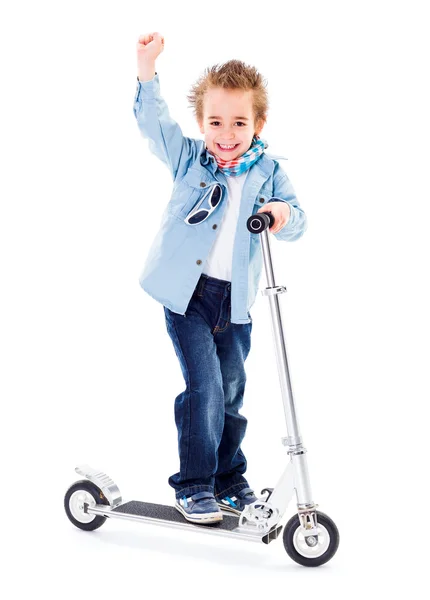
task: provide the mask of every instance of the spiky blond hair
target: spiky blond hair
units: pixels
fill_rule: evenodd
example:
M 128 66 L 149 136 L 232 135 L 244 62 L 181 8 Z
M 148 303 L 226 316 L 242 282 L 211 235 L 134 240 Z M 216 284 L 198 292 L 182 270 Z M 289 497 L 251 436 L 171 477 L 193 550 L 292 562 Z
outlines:
M 233 59 L 226 62 L 221 65 L 216 64 L 211 67 L 206 68 L 203 74 L 192 87 L 187 98 L 193 110 L 194 115 L 198 122 L 202 122 L 204 114 L 204 97 L 207 90 L 218 87 L 232 90 L 237 89 L 246 91 L 253 90 L 253 105 L 254 121 L 256 125 L 260 119 L 266 119 L 269 105 L 268 93 L 266 88 L 267 82 L 254 66 L 247 65 L 242 61 Z

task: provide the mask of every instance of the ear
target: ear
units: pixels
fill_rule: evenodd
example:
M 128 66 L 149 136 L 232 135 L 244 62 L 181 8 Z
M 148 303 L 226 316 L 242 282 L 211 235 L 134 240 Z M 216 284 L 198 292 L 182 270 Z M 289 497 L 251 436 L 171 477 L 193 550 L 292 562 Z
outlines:
M 267 119 L 265 116 L 264 118 L 258 119 L 260 120 L 256 123 L 255 130 L 255 134 L 258 135 L 259 135 L 264 127 L 265 124 Z
M 200 133 L 204 134 L 205 133 L 203 123 L 203 121 L 198 121 L 198 125 L 199 127 Z

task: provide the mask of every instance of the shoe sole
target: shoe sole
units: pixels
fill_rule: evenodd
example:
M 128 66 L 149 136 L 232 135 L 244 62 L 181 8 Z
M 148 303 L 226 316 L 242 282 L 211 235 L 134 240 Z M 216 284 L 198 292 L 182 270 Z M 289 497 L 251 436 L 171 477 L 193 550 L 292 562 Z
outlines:
M 222 513 L 219 510 L 218 512 L 206 513 L 199 515 L 195 515 L 193 516 L 185 512 L 182 506 L 178 504 L 175 504 L 175 508 L 189 521 L 195 523 L 210 523 L 222 521 L 223 517 Z
M 225 505 L 221 503 L 217 503 L 220 509 L 226 511 L 226 512 L 230 512 L 238 516 L 240 516 L 241 515 L 244 509 L 242 509 L 242 511 L 234 508 L 230 505 L 230 506 Z
M 238 516 L 240 516 L 242 511 L 237 510 L 230 506 L 225 505 L 220 503 L 218 503 L 219 508 L 224 511 L 232 513 Z

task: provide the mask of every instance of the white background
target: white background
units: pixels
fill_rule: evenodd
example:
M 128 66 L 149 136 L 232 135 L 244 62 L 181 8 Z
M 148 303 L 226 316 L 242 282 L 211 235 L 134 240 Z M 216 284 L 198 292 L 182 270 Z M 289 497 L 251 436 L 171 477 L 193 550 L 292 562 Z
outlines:
M 228 598 L 239 597 L 358 598 L 390 593 L 395 598 L 419 584 L 427 543 L 427 431 L 429 318 L 428 267 L 429 161 L 428 24 L 422 2 L 195 2 L 171 3 L 76 1 L 72 2 L 22 2 L 1 13 L 1 253 L 2 545 L 9 559 L 2 582 L 7 598 L 133 597 Z M 319 570 L 299 567 L 286 555 L 281 538 L 268 546 L 111 519 L 93 534 L 80 531 L 69 522 L 62 507 L 65 491 L 79 477 L 73 467 L 86 462 L 107 472 L 119 486 L 124 498 L 172 504 L 175 496 L 166 479 L 179 469 L 173 399 L 185 388 L 180 367 L 165 326 L 163 308 L 142 290 L 137 281 L 173 186 L 167 168 L 151 154 L 138 129 L 132 109 L 136 86 L 136 42 L 140 34 L 157 31 L 165 36 L 165 49 L 157 62 L 162 95 L 186 136 L 201 138 L 185 95 L 206 67 L 235 57 L 256 66 L 267 79 L 271 105 L 263 135 L 271 151 L 289 157 L 282 164 L 308 217 L 308 232 L 294 244 L 271 239 L 276 281 L 289 291 L 281 297 L 292 380 L 316 503 L 338 523 L 341 539 L 337 555 Z M 276 484 L 288 458 L 280 440 L 286 433 L 271 330 L 269 303 L 259 292 L 253 308 L 252 348 L 246 363 L 248 380 L 242 412 L 249 422 L 242 448 L 248 460 L 247 478 L 256 491 Z M 285 513 L 285 521 L 294 514 L 294 502 Z

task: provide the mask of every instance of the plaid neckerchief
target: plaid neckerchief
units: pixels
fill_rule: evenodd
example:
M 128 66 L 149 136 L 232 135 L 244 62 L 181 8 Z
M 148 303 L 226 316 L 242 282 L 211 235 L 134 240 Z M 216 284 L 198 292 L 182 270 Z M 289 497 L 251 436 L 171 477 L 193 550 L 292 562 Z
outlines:
M 251 146 L 244 154 L 233 160 L 225 160 L 214 154 L 210 150 L 206 148 L 207 152 L 216 160 L 219 169 L 222 171 L 225 176 L 239 176 L 252 166 L 257 161 L 268 146 L 267 142 L 261 139 L 258 135 L 254 135 Z

